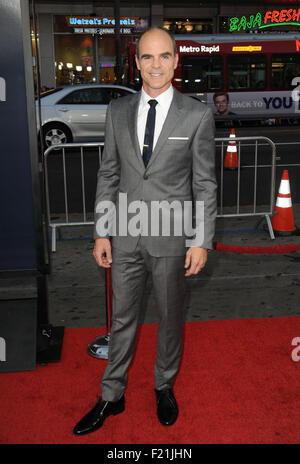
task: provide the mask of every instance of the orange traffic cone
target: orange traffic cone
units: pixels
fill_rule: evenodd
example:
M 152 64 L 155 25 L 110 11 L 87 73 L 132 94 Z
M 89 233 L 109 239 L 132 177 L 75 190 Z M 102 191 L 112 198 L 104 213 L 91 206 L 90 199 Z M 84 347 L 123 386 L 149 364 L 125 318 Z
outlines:
M 272 226 L 275 233 L 276 231 L 278 235 L 291 235 L 296 229 L 294 221 L 289 179 L 288 170 L 284 170 L 282 176 L 276 203 L 275 209 L 275 213 L 272 219 Z
M 236 142 L 234 141 L 228 143 L 227 150 L 225 157 L 224 164 L 224 168 L 227 169 L 234 170 L 238 168 L 238 162 L 237 149 Z M 230 134 L 230 138 L 235 138 L 235 130 L 236 129 L 232 128 Z

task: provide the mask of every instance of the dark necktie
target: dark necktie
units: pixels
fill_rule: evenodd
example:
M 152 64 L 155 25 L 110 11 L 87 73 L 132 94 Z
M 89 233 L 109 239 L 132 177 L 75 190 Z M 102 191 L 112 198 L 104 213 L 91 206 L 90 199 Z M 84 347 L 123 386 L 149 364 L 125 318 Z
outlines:
M 148 103 L 150 107 L 148 111 L 145 133 L 143 149 L 143 160 L 146 168 L 151 157 L 153 148 L 153 144 L 155 124 L 156 110 L 155 108 L 158 102 L 155 100 L 149 100 Z

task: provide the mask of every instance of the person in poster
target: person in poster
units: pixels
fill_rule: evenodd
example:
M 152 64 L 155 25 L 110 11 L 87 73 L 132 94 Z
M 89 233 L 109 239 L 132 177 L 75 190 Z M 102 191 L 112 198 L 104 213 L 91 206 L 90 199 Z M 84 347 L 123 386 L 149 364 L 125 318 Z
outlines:
M 218 92 L 213 95 L 213 99 L 215 106 L 217 110 L 214 115 L 221 116 L 233 115 L 237 114 L 229 110 L 229 97 L 228 93 L 224 92 Z

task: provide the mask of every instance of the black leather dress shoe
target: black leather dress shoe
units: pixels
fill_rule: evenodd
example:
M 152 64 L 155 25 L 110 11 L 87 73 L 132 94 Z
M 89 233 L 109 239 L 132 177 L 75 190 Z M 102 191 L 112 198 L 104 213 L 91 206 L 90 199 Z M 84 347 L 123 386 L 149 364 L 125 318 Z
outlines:
M 73 431 L 75 435 L 81 435 L 89 433 L 94 431 L 100 428 L 103 424 L 105 419 L 110 415 L 116 415 L 124 411 L 125 407 L 125 399 L 124 394 L 119 401 L 115 402 L 111 402 L 105 401 L 101 398 L 90 412 L 85 415 L 78 423 L 75 427 Z
M 156 395 L 157 399 L 157 413 L 159 421 L 164 425 L 168 426 L 174 424 L 178 416 L 178 407 L 172 389 L 166 389 L 162 390 L 155 390 Z

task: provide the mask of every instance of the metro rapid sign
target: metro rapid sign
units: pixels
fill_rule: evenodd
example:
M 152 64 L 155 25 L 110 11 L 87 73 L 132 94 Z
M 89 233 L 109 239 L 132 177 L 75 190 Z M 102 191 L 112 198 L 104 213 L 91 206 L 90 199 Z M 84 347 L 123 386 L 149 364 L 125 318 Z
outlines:
M 179 48 L 179 52 L 182 53 L 207 53 L 211 54 L 213 52 L 220 52 L 220 47 L 219 45 L 207 46 L 206 45 L 192 46 L 180 45 Z

